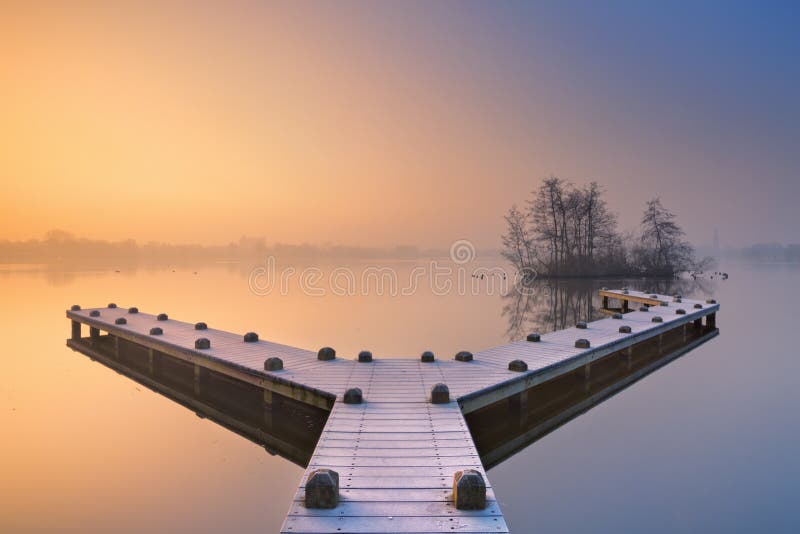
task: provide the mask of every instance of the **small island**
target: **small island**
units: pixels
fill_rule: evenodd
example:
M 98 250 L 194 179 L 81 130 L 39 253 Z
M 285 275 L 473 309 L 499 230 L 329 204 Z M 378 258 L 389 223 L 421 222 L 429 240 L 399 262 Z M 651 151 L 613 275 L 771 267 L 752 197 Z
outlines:
M 703 270 L 712 264 L 711 257 L 699 260 L 672 212 L 665 208 L 658 197 L 647 201 L 642 216 L 640 227 L 637 232 L 620 232 L 617 227 L 617 218 L 608 208 L 600 185 L 593 181 L 580 188 L 555 176 L 544 180 L 532 193 L 524 208 L 513 205 L 505 217 L 507 229 L 502 238 L 502 254 L 521 273 L 524 280 L 536 278 L 597 277 L 626 277 L 671 278 L 679 275 Z

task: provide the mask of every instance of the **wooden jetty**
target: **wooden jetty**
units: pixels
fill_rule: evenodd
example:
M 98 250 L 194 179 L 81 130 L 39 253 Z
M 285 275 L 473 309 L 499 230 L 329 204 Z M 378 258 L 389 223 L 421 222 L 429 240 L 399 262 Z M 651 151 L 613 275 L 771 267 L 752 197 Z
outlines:
M 138 366 L 144 375 L 171 380 L 176 388 L 200 394 L 208 384 L 229 382 L 247 390 L 246 399 L 258 399 L 265 429 L 270 427 L 276 403 L 289 401 L 330 412 L 281 529 L 286 533 L 329 532 L 509 532 L 464 416 L 505 400 L 524 410 L 529 390 L 568 374 L 583 371 L 587 376 L 611 356 L 631 353 L 635 346 L 647 343 L 660 344 L 665 336 L 713 330 L 719 304 L 626 290 L 602 290 L 604 308 L 612 298 L 621 301 L 621 310 L 628 310 L 632 301 L 643 305 L 635 311 L 615 313 L 612 317 L 543 335 L 533 333 L 526 339 L 474 353 L 460 352 L 453 358 L 437 358 L 428 352 L 417 358 L 374 358 L 368 352 L 346 360 L 327 347 L 314 352 L 259 339 L 255 333 L 240 335 L 194 324 L 111 305 L 103 308 L 80 309 L 75 305 L 66 315 L 73 322 L 69 346 L 84 353 L 87 345 L 105 345 L 114 360 Z M 81 325 L 89 325 L 89 338 L 82 338 Z
M 614 354 L 592 364 L 590 373 L 577 370 L 534 387 L 524 392 L 466 415 L 466 419 L 484 467 L 490 469 L 575 418 L 718 335 L 718 329 L 699 329 L 689 328 L 686 336 L 681 329 L 664 334 L 661 343 L 656 340 L 638 344 L 632 350 Z

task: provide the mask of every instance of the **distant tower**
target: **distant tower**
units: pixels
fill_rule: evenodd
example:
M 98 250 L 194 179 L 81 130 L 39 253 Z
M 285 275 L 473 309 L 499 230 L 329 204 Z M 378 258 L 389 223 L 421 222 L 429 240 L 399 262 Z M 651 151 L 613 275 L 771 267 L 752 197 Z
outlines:
M 712 246 L 714 251 L 718 251 L 719 249 L 719 236 L 718 229 L 716 228 L 714 229 Z

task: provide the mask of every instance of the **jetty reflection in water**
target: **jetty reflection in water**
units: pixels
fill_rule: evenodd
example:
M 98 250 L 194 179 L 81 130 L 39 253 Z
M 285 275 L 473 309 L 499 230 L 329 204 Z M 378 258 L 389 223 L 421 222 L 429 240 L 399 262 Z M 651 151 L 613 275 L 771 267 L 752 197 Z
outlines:
M 145 348 L 132 345 L 115 353 L 113 337 L 102 336 L 67 342 L 71 348 L 190 409 L 199 416 L 211 420 L 301 467 L 307 467 L 328 416 L 328 412 L 206 369 L 198 377 L 193 365 L 157 352 L 151 357 Z M 718 334 L 717 328 L 696 328 L 688 325 L 683 329 L 677 329 L 626 350 L 611 354 L 586 366 L 534 387 L 523 393 L 468 414 L 466 419 L 485 467 L 489 469 L 606 399 Z M 525 292 L 512 292 L 505 296 L 503 315 L 508 318 L 508 337 L 515 341 L 531 331 L 545 332 L 569 327 L 582 320 L 594 320 L 602 317 L 597 289 L 605 284 L 601 281 L 570 281 L 538 281 Z M 650 290 L 665 293 L 705 294 L 700 281 L 665 280 L 649 286 Z M 636 281 L 606 281 L 609 286 L 627 285 L 641 287 Z M 270 395 L 270 401 L 265 403 L 265 395 Z
M 677 329 L 627 350 L 612 354 L 594 362 L 590 365 L 539 385 L 513 397 L 468 414 L 466 419 L 485 467 L 489 469 L 610 397 L 719 334 L 718 328 Z M 537 280 L 526 286 L 524 291 L 514 291 L 504 296 L 503 314 L 508 320 L 507 334 L 510 341 L 518 340 L 533 331 L 546 332 L 568 328 L 580 321 L 598 320 L 604 316 L 597 290 L 604 286 L 613 287 L 626 286 L 661 294 L 711 295 L 711 284 L 705 280 L 570 280 Z
M 294 400 L 208 369 L 201 369 L 198 377 L 193 365 L 156 351 L 154 360 L 149 359 L 148 349 L 130 343 L 115 356 L 113 336 L 101 336 L 96 338 L 84 337 L 78 342 L 68 340 L 68 345 L 75 350 L 195 412 L 198 416 L 209 419 L 263 447 L 271 454 L 277 454 L 304 468 L 308 465 L 327 418 L 327 411 Z M 265 402 L 265 395 L 270 395 L 269 403 Z
M 631 350 L 617 352 L 596 361 L 591 364 L 534 387 L 522 393 L 466 415 L 466 419 L 485 468 L 489 469 L 581 414 L 663 366 L 719 334 L 718 329 L 693 329 L 690 324 L 685 331 L 677 329 L 663 335 L 661 341 L 657 338 L 638 345 Z

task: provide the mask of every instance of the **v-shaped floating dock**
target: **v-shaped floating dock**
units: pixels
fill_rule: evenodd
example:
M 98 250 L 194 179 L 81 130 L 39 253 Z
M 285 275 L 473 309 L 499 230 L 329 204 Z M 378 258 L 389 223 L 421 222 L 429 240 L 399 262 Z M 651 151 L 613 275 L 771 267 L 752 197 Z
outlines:
M 609 299 L 620 300 L 620 312 L 638 303 L 637 312 L 613 313 L 611 317 L 548 334 L 531 334 L 526 339 L 474 353 L 462 352 L 453 359 L 440 359 L 427 352 L 419 358 L 375 358 L 364 352 L 356 360 L 338 358 L 329 347 L 313 352 L 259 339 L 255 333 L 240 335 L 171 319 L 164 314 L 152 315 L 110 305 L 104 308 L 82 309 L 76 306 L 66 314 L 73 321 L 70 346 L 79 350 L 82 323 L 90 326 L 90 340 L 102 337 L 113 348 L 114 355 L 154 374 L 172 372 L 199 391 L 206 377 L 219 376 L 263 389 L 265 417 L 269 418 L 273 397 L 281 395 L 331 412 L 282 526 L 283 533 L 337 532 L 509 532 L 463 415 L 508 398 L 524 404 L 527 389 L 582 368 L 589 373 L 592 363 L 646 342 L 658 341 L 663 334 L 682 329 L 714 329 L 719 304 L 632 291 L 604 289 L 599 293 L 607 310 Z

